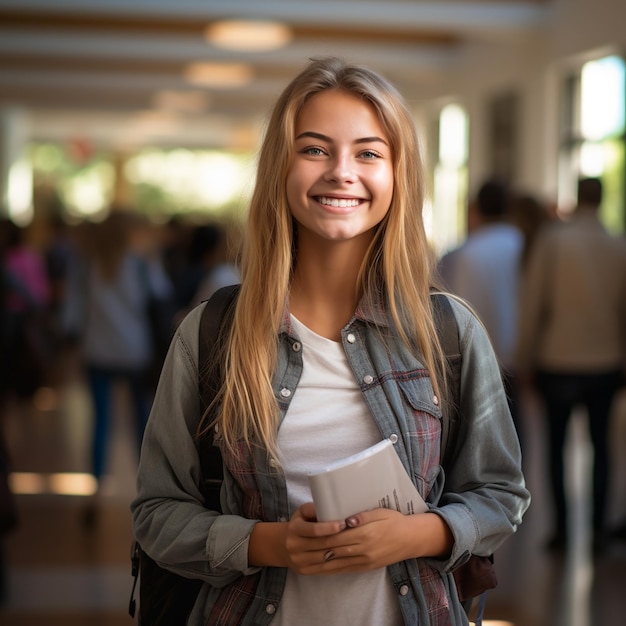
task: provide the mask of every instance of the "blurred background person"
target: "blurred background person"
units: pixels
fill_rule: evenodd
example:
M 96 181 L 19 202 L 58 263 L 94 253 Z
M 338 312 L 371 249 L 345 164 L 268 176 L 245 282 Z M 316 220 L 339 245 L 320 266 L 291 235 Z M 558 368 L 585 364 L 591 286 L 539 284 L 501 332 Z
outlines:
M 50 220 L 49 231 L 49 238 L 45 251 L 45 259 L 51 290 L 50 306 L 51 324 L 58 348 L 63 349 L 74 346 L 77 342 L 82 329 L 85 312 L 82 307 L 83 303 L 80 297 L 85 278 L 84 258 L 80 251 L 79 244 L 77 239 L 80 228 L 76 226 L 70 226 L 60 215 L 56 215 Z
M 522 272 L 526 268 L 535 240 L 544 227 L 548 225 L 554 217 L 546 204 L 540 200 L 537 196 L 531 193 L 524 192 L 513 194 L 510 215 L 511 223 L 519 229 L 523 236 L 523 247 L 520 261 Z
M 195 294 L 207 271 L 207 260 L 219 242 L 220 233 L 219 228 L 203 224 L 190 226 L 187 236 L 184 240 L 185 244 L 182 249 L 184 250 L 184 261 L 178 263 L 175 282 L 177 298 L 177 318 L 181 318 L 191 307 L 191 303 Z M 168 259 L 168 267 L 171 266 L 171 259 Z
M 131 397 L 135 423 L 136 450 L 138 455 L 150 408 L 150 392 L 148 380 L 156 349 L 150 314 L 150 300 L 154 297 L 169 297 L 171 286 L 161 265 L 142 253 L 141 243 L 145 241 L 142 231 L 145 226 L 127 209 L 116 207 L 103 222 L 89 226 L 84 247 L 87 264 L 87 279 L 85 285 L 85 325 L 82 335 L 82 356 L 85 365 L 89 390 L 93 401 L 94 419 L 91 447 L 91 471 L 98 483 L 98 493 L 86 508 L 84 520 L 87 526 L 93 524 L 96 519 L 98 500 L 108 457 L 108 446 L 112 421 L 112 393 L 114 383 L 121 382 L 126 385 Z
M 178 320 L 182 319 L 190 309 L 207 299 L 219 288 L 240 282 L 240 275 L 238 267 L 231 257 L 229 246 L 228 232 L 222 224 L 216 222 L 195 226 L 192 230 L 188 250 L 188 262 L 181 278 L 179 308 L 177 315 Z
M 227 229 L 220 224 L 215 223 L 205 226 L 213 233 L 210 239 L 213 245 L 205 250 L 203 261 L 204 271 L 191 300 L 191 307 L 197 306 L 201 302 L 207 299 L 216 291 L 222 287 L 239 283 L 241 278 L 238 266 L 233 259 L 234 255 L 229 248 L 229 239 Z
M 519 371 L 525 381 L 534 385 L 544 403 L 549 437 L 548 445 L 551 494 L 554 508 L 554 529 L 546 547 L 550 549 L 565 549 L 567 541 L 568 510 L 565 486 L 564 449 L 569 421 L 573 411 L 580 406 L 586 409 L 590 436 L 593 448 L 592 513 L 593 544 L 597 551 L 605 546 L 605 520 L 611 473 L 609 441 L 610 418 L 614 397 L 625 379 L 626 361 L 626 241 L 609 234 L 599 219 L 598 212 L 602 199 L 602 182 L 595 178 L 584 178 L 578 182 L 578 204 L 569 220 L 544 229 L 534 243 L 524 280 L 517 351 Z
M 8 448 L 5 439 L 5 411 L 9 393 L 11 362 L 9 349 L 10 341 L 9 333 L 10 329 L 10 315 L 7 306 L 7 298 L 10 291 L 10 281 L 5 263 L 5 254 L 8 247 L 9 237 L 9 229 L 4 221 L 0 226 L 0 606 L 4 603 L 8 595 L 8 567 L 5 555 L 5 543 L 7 534 L 17 525 L 17 505 L 9 483 L 10 460 Z
M 46 379 L 51 346 L 50 320 L 49 311 L 51 291 L 47 269 L 43 255 L 26 241 L 24 229 L 7 218 L 0 223 L 1 236 L 4 242 L 2 263 L 3 279 L 5 284 L 3 329 L 6 355 L 11 355 L 5 365 L 5 392 L 15 398 L 28 401 Z
M 504 182 L 493 179 L 483 183 L 468 208 L 468 236 L 460 246 L 443 256 L 439 265 L 439 271 L 445 285 L 450 291 L 466 300 L 474 308 L 487 330 L 501 365 L 510 409 L 521 440 L 521 430 L 517 387 L 514 374 L 514 349 L 516 338 L 519 278 L 524 239 L 522 232 L 510 222 L 511 198 L 509 187 Z

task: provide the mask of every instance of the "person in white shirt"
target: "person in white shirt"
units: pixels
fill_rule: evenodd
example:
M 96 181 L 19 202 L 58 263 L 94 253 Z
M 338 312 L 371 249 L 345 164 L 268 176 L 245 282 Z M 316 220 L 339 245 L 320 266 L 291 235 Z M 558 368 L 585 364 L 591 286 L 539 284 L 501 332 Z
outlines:
M 522 232 L 509 221 L 511 195 L 506 184 L 495 179 L 486 181 L 480 188 L 474 201 L 468 206 L 468 237 L 462 245 L 443 256 L 439 265 L 441 277 L 449 290 L 465 300 L 471 305 L 485 326 L 501 365 L 511 412 L 521 439 L 520 413 L 518 408 L 517 387 L 514 369 L 514 354 L 517 330 L 519 286 L 524 239 Z

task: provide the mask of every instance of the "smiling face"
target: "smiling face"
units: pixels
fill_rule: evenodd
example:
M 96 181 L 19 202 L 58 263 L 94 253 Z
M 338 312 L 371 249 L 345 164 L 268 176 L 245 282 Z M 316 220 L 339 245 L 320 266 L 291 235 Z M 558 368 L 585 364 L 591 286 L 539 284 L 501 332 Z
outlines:
M 299 241 L 306 237 L 338 242 L 372 237 L 374 228 L 387 214 L 392 199 L 394 183 L 392 153 L 389 141 L 372 105 L 344 91 L 328 90 L 314 95 L 305 104 L 296 120 L 294 154 L 287 180 L 287 199 L 292 214 L 298 225 Z

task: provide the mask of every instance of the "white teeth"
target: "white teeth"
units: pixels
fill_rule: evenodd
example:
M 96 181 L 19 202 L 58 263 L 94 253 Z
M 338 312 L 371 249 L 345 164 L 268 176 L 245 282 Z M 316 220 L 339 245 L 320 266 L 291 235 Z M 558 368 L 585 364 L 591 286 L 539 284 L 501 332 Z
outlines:
M 359 204 L 359 199 L 339 199 L 335 198 L 319 197 L 318 201 L 322 204 L 338 208 L 355 207 Z

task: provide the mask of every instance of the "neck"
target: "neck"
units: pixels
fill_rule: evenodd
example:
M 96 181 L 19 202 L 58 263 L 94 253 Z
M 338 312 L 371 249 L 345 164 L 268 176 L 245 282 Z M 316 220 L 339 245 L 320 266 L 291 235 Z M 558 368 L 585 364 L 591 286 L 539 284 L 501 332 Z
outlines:
M 355 254 L 354 247 L 335 244 L 321 250 L 309 251 L 306 245 L 299 247 L 294 275 L 290 290 L 290 311 L 304 324 L 322 336 L 339 341 L 341 330 L 353 315 L 360 297 L 360 286 L 356 283 L 364 253 Z

